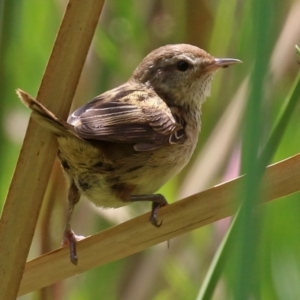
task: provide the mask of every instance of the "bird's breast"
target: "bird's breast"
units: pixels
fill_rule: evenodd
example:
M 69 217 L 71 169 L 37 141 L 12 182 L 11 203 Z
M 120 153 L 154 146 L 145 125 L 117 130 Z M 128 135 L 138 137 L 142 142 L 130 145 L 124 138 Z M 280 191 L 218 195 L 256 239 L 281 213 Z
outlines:
M 59 139 L 59 157 L 66 174 L 69 179 L 74 181 L 81 194 L 98 206 L 105 207 L 118 207 L 123 206 L 129 203 L 130 195 L 149 194 L 153 194 L 162 186 L 182 169 L 189 161 L 197 142 L 198 133 L 190 130 L 184 143 L 168 145 L 151 151 L 139 152 L 134 150 L 133 145 L 128 144 L 104 143 L 96 147 L 81 141 L 70 139 Z

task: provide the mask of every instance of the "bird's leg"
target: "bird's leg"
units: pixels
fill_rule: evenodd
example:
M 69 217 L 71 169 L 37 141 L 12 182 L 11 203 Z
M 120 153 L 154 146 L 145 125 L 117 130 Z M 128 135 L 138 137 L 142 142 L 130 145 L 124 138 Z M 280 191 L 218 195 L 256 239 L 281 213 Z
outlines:
M 130 196 L 130 201 L 136 202 L 141 201 L 148 201 L 152 202 L 152 209 L 150 217 L 150 223 L 156 227 L 160 227 L 162 225 L 162 221 L 159 222 L 158 219 L 158 214 L 159 208 L 164 206 L 168 204 L 168 203 L 163 195 L 159 194 L 151 194 L 147 195 L 134 195 Z
M 71 228 L 71 221 L 74 208 L 76 204 L 79 200 L 80 198 L 80 194 L 74 182 L 72 182 L 69 188 L 68 197 L 68 211 L 65 229 L 62 244 L 62 246 L 69 245 L 70 253 L 70 258 L 71 262 L 75 265 L 77 265 L 78 259 L 76 249 L 76 241 L 80 238 L 75 235 Z

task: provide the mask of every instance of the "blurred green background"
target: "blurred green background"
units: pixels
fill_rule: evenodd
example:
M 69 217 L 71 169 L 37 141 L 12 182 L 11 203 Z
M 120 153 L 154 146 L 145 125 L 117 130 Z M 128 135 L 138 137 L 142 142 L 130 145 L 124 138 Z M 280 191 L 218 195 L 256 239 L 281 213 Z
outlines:
M 262 118 L 258 132 L 262 147 L 266 140 L 299 68 L 294 46 L 300 43 L 300 1 L 268 1 L 264 21 L 257 17 L 256 0 L 243 1 L 229 0 L 201 1 L 197 0 L 177 1 L 167 0 L 129 0 L 125 1 L 107 0 L 75 95 L 74 108 L 86 102 L 95 96 L 126 81 L 136 66 L 149 51 L 169 43 L 190 43 L 200 47 L 217 57 L 231 57 L 241 59 L 244 63 L 219 72 L 215 77 L 211 96 L 203 107 L 202 131 L 197 149 L 190 163 L 182 173 L 162 188 L 161 192 L 172 202 L 239 175 L 242 149 L 248 142 L 243 130 L 245 124 L 245 105 L 249 94 L 248 81 L 257 58 L 256 45 L 260 42 L 263 59 L 263 96 L 259 107 Z M 226 219 L 172 240 L 168 250 L 166 242 L 143 252 L 62 281 L 46 289 L 24 296 L 19 299 L 109 299 L 136 300 L 195 299 L 213 256 L 231 221 Z M 22 143 L 30 113 L 15 96 L 15 89 L 19 87 L 33 95 L 37 93 L 67 2 L 60 0 L 6 0 L 0 0 L 0 120 L 1 124 L 0 143 L 1 178 L 0 183 L 0 205 L 3 205 Z M 262 206 L 257 211 L 261 219 L 258 239 L 256 239 L 254 267 L 255 277 L 249 298 L 254 299 L 300 299 L 300 217 L 300 195 L 298 193 Z M 29 259 L 59 247 L 62 235 L 66 209 L 66 192 L 60 168 L 55 165 L 48 191 L 30 252 Z M 86 201 L 81 201 L 76 210 L 73 222 L 75 233 L 82 235 L 90 235 L 150 210 L 150 206 L 139 204 L 116 210 L 101 210 Z M 300 148 L 299 104 L 290 121 L 272 162 L 278 161 L 298 153 Z M 236 285 L 242 274 L 236 274 L 236 251 L 232 252 L 212 299 L 234 299 Z M 266 25 L 267 37 L 263 42 L 257 38 L 261 27 Z

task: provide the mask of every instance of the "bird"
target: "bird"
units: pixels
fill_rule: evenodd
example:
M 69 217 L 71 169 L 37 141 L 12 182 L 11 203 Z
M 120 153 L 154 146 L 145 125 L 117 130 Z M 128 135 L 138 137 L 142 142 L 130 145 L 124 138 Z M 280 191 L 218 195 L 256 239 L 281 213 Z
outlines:
M 17 88 L 17 93 L 22 102 L 32 110 L 32 119 L 56 136 L 58 143 L 58 156 L 68 184 L 68 212 L 62 245 L 69 245 L 71 262 L 75 265 L 79 262 L 75 243 L 80 239 L 71 228 L 71 221 L 74 208 L 82 195 L 99 207 L 108 208 L 116 208 L 140 201 L 148 201 L 152 203 L 149 222 L 156 227 L 163 225 L 158 217 L 159 209 L 168 204 L 164 196 L 156 193 L 159 188 L 184 168 L 189 161 L 197 144 L 199 134 L 201 127 L 201 108 L 203 103 L 210 94 L 212 80 L 217 70 L 242 62 L 232 58 L 216 58 L 198 47 L 187 44 L 171 44 L 154 49 L 142 60 L 126 83 L 103 93 L 71 113 L 66 121 L 59 118 L 26 92 Z

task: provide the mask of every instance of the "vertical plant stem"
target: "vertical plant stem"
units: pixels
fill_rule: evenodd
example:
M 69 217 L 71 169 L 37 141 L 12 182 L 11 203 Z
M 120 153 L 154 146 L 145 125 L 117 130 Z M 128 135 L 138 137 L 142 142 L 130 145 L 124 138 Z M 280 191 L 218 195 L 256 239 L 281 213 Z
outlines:
M 11 300 L 16 299 L 26 260 L 36 225 L 43 198 L 47 185 L 56 152 L 56 144 L 54 138 L 35 123 L 30 122 L 12 181 L 9 190 L 6 202 L 1 216 L 0 229 L 0 299 Z M 38 99 L 51 109 L 55 113 L 63 117 L 67 115 L 81 72 L 102 8 L 104 1 L 95 0 L 91 1 L 70 0 L 66 8 L 65 14 L 39 90 Z
M 235 287 L 233 292 L 235 299 L 248 299 L 254 293 L 257 286 L 254 280 L 255 269 L 257 265 L 257 255 L 259 250 L 260 240 L 260 233 L 261 219 L 252 212 L 254 206 L 258 203 L 260 195 L 260 184 L 267 162 L 264 162 L 264 166 L 259 164 L 263 161 L 258 160 L 262 129 L 262 117 L 261 104 L 264 98 L 264 89 L 270 52 L 270 41 L 269 34 L 271 27 L 271 15 L 265 13 L 272 10 L 272 6 L 269 0 L 265 1 L 254 0 L 252 8 L 253 24 L 253 34 L 255 59 L 253 72 L 250 81 L 250 91 L 247 110 L 246 108 L 246 121 L 244 134 L 243 155 L 243 164 L 247 177 L 243 193 L 243 202 L 241 206 L 239 222 L 237 224 L 239 231 L 236 237 L 236 243 L 239 247 L 238 256 L 236 260 L 237 267 Z

